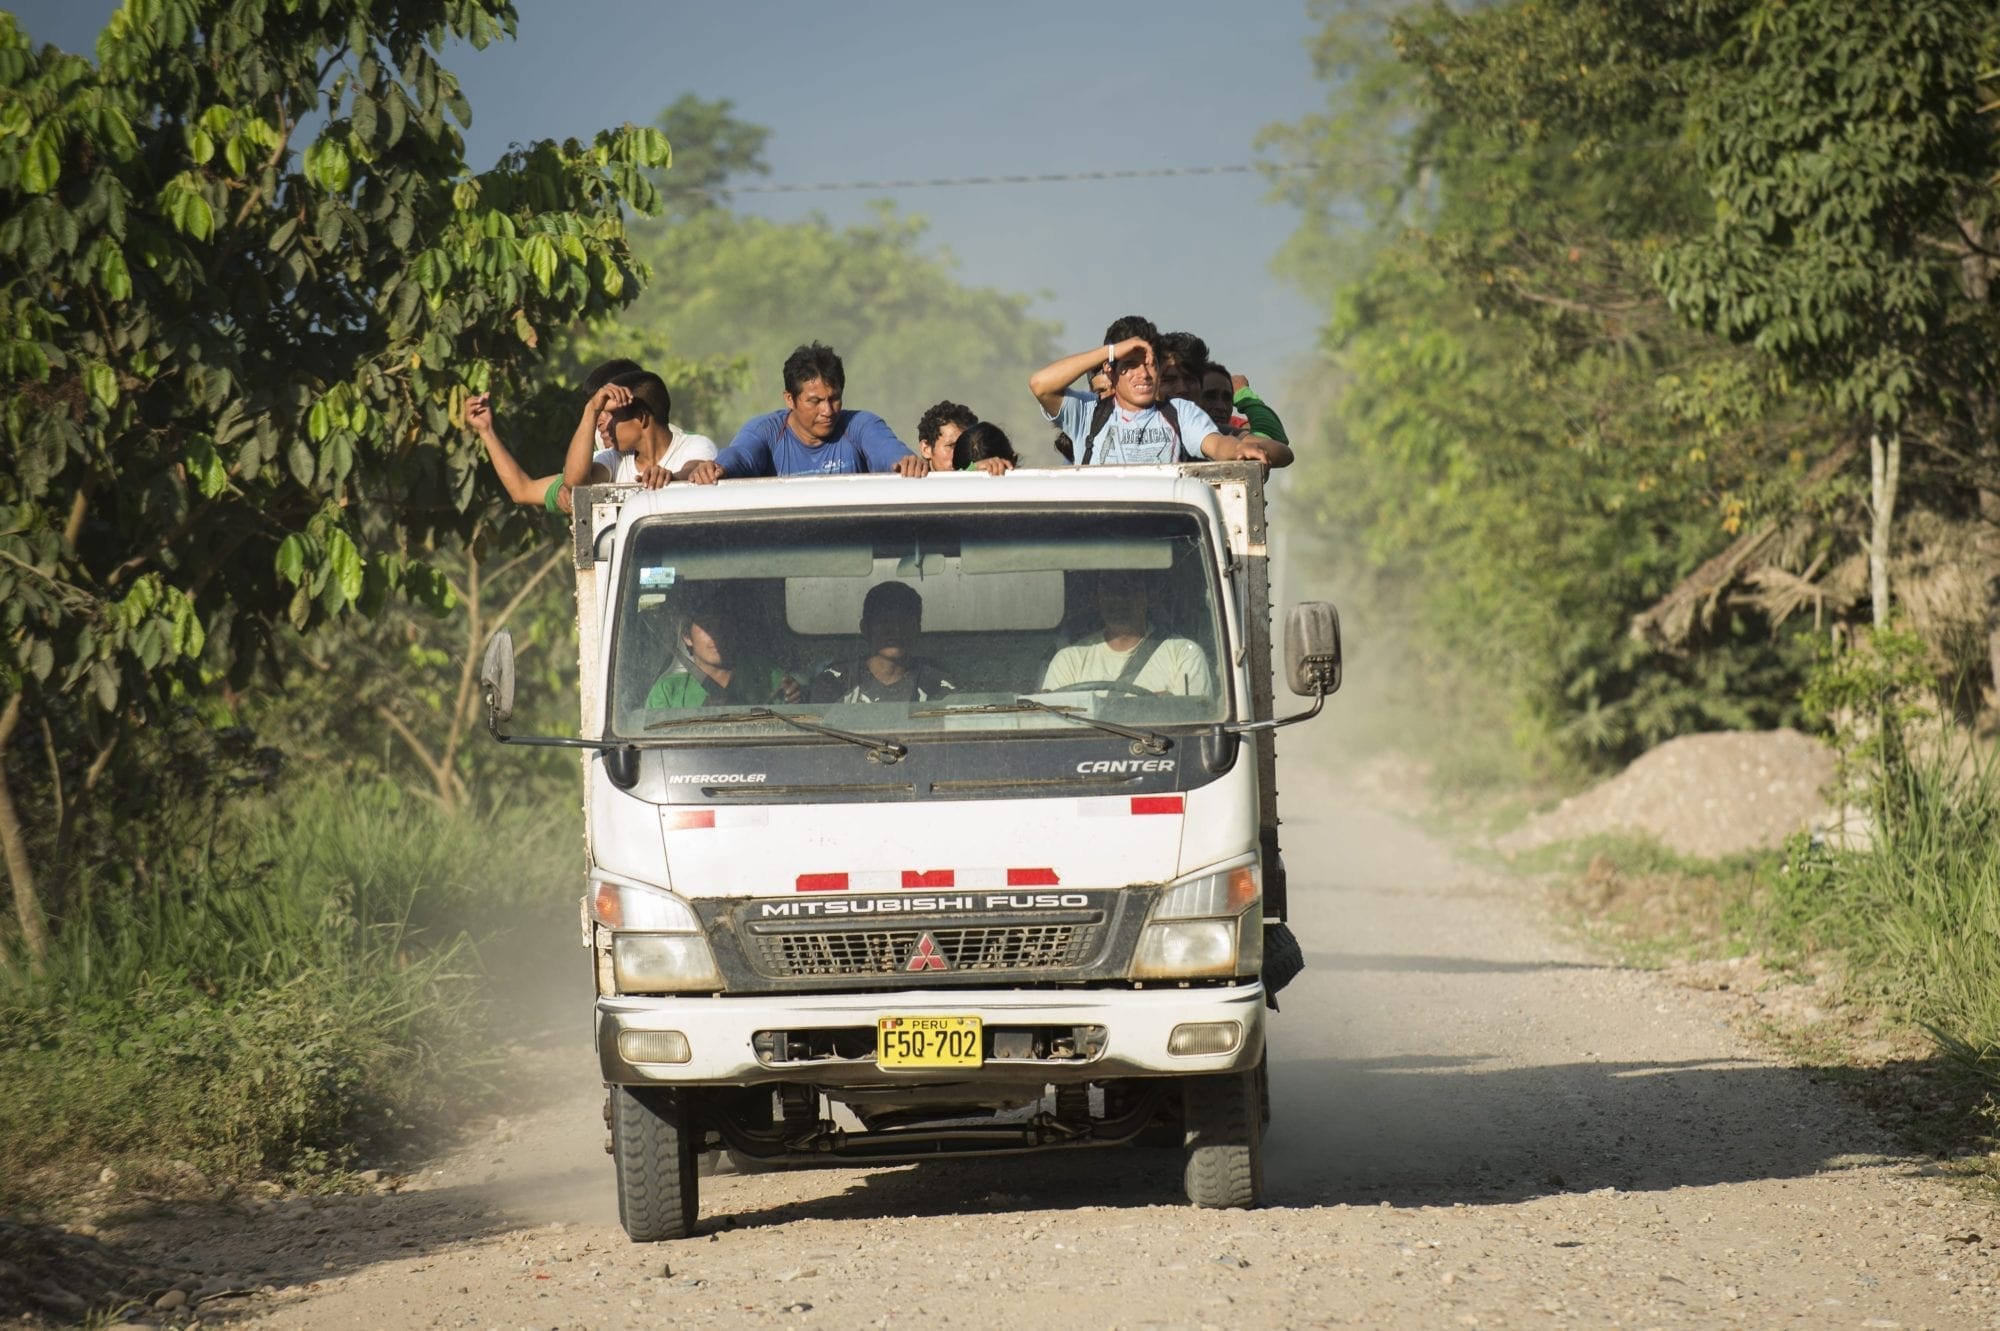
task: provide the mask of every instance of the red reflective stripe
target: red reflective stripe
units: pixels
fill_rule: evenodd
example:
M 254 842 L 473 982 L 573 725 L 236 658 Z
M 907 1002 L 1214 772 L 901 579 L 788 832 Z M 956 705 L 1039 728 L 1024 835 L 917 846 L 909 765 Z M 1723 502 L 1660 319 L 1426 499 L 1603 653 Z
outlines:
M 796 891 L 843 891 L 849 888 L 848 874 L 843 873 L 798 874 L 796 881 Z
M 712 829 L 715 825 L 715 811 L 711 809 L 673 811 L 667 815 L 667 826 L 669 830 Z
M 1007 885 L 1011 887 L 1060 886 L 1059 876 L 1052 868 L 1009 868 L 1007 872 Z
M 952 869 L 919 871 L 905 870 L 901 872 L 901 886 L 905 889 L 928 888 L 951 888 L 955 886 L 955 873 Z
M 1184 796 L 1177 794 L 1171 795 L 1141 796 L 1131 797 L 1131 814 L 1136 815 L 1167 814 L 1180 814 L 1184 812 Z

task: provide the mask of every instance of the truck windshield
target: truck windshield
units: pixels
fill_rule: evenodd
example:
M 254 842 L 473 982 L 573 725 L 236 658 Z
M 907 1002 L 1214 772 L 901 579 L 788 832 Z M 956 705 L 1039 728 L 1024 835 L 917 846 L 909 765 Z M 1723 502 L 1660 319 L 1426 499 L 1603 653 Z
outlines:
M 913 509 L 907 512 L 645 519 L 631 530 L 619 587 L 612 654 L 611 734 L 654 741 L 771 739 L 824 744 L 785 719 L 791 717 L 860 734 L 922 739 L 1077 731 L 1085 717 L 1146 731 L 1211 723 L 1228 716 L 1230 670 L 1218 610 L 1214 563 L 1200 517 L 1186 509 L 992 508 L 976 512 Z

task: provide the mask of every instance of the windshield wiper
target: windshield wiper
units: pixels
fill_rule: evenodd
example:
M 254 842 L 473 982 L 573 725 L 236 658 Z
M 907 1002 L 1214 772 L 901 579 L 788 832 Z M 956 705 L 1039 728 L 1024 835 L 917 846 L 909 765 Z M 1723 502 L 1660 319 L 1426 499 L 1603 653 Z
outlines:
M 1169 738 L 1156 732 L 1130 728 L 1084 714 L 1080 708 L 1050 704 L 1030 697 L 1018 697 L 1011 703 L 951 705 L 910 714 L 912 718 L 948 715 L 1000 714 L 1040 711 L 1085 724 L 1100 730 L 1126 738 L 1133 742 L 1134 752 L 1165 753 L 1172 743 Z
M 842 740 L 869 749 L 872 757 L 881 762 L 893 764 L 908 753 L 907 746 L 888 740 L 847 731 L 783 713 L 771 708 L 754 708 L 738 711 L 674 717 L 650 723 L 644 727 L 648 732 L 692 725 L 728 725 L 757 720 L 775 720 L 799 730 Z

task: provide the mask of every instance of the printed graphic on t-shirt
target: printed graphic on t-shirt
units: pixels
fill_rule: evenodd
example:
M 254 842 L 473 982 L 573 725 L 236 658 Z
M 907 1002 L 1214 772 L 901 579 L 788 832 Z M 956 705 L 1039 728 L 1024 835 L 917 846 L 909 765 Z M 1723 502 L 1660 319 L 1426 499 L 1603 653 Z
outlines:
M 1183 399 L 1170 399 L 1165 406 L 1175 411 L 1180 425 L 1180 441 L 1177 449 L 1174 432 L 1157 405 L 1134 413 L 1117 406 L 1093 440 L 1088 437 L 1098 401 L 1092 396 L 1073 393 L 1066 395 L 1055 419 L 1076 444 L 1076 460 L 1094 465 L 1156 464 L 1202 459 L 1201 442 L 1210 434 L 1218 433 L 1214 423 L 1199 406 Z

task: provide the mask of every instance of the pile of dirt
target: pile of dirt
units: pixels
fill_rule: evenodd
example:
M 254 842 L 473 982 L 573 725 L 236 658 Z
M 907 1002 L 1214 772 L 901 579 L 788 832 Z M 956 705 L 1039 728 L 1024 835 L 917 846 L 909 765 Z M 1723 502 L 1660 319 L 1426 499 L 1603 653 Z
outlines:
M 1834 756 L 1824 743 L 1791 728 L 1765 732 L 1732 732 L 1692 735 L 1671 740 L 1642 755 L 1623 772 L 1537 816 L 1497 841 L 1501 851 L 1512 852 L 1604 834 L 1647 834 L 1679 854 L 1708 858 L 1779 847 L 1794 831 L 1827 824 L 1832 815 L 1826 791 L 1834 775 Z

